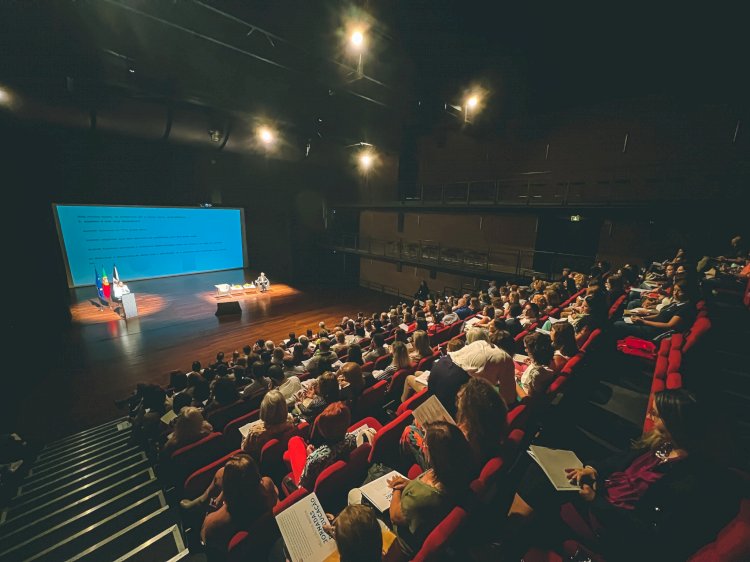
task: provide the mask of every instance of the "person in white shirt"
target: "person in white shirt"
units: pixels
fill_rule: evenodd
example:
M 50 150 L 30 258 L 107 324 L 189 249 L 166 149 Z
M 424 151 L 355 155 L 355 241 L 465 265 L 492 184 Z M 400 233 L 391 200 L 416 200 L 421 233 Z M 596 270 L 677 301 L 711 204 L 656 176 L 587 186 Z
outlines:
M 261 272 L 258 278 L 256 279 L 255 284 L 260 290 L 262 292 L 266 292 L 270 286 L 270 282 L 266 276 L 264 272 Z
M 516 397 L 516 390 L 514 380 L 515 366 L 511 356 L 503 350 L 489 342 L 489 337 L 487 331 L 481 328 L 471 328 L 467 333 L 467 345 L 455 352 L 450 353 L 453 362 L 466 371 L 469 375 L 481 377 L 499 388 L 499 393 L 507 404 L 514 404 Z
M 122 295 L 130 293 L 130 291 L 126 284 L 125 285 L 122 281 L 118 281 L 112 284 L 112 296 L 113 300 L 118 301 L 122 301 Z
M 271 381 L 272 387 L 282 393 L 286 401 L 288 406 L 293 406 L 295 402 L 295 395 L 302 389 L 302 385 L 298 377 L 296 376 L 285 377 L 283 369 L 276 365 L 271 365 L 268 369 L 267 374 Z

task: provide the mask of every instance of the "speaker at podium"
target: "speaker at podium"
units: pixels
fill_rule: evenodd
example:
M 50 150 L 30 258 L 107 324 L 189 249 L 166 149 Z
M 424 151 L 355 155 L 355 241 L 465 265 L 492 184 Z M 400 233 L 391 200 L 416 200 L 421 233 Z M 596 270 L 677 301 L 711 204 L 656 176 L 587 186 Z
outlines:
M 238 301 L 226 301 L 224 302 L 217 302 L 217 309 L 215 313 L 216 316 L 238 316 L 242 314 L 242 310 Z
M 137 307 L 134 293 L 129 292 L 122 294 L 121 299 L 123 313 L 125 318 L 133 318 L 138 316 L 138 311 Z

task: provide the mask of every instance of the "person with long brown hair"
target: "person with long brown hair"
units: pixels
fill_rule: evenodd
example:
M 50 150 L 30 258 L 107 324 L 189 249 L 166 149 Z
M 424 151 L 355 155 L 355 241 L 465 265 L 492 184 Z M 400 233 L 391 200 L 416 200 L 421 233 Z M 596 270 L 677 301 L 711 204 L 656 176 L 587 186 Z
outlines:
M 397 476 L 390 479 L 387 484 L 394 490 L 389 512 L 402 552 L 408 556 L 413 556 L 419 549 L 427 536 L 448 513 L 468 495 L 470 483 L 476 472 L 470 446 L 461 430 L 455 425 L 445 422 L 427 423 L 424 445 L 425 454 L 431 467 L 413 480 Z
M 607 560 L 685 560 L 701 546 L 713 540 L 719 530 L 738 512 L 737 482 L 714 453 L 715 425 L 710 422 L 715 415 L 688 390 L 679 389 L 657 392 L 649 414 L 654 428 L 634 443 L 631 450 L 581 468 L 570 468 L 565 471 L 570 481 L 580 486 L 579 494 L 557 491 L 539 466 L 532 463 L 524 476 L 509 510 L 504 549 L 509 556 L 524 551 L 535 534 L 529 525 L 544 518 L 544 532 L 549 530 L 552 517 L 557 517 L 561 505 L 571 501 L 596 538 L 596 544 L 590 545 Z
M 218 508 L 205 516 L 201 530 L 201 540 L 211 551 L 226 552 L 229 542 L 236 532 L 250 527 L 254 521 L 270 511 L 278 500 L 278 492 L 270 478 L 260 476 L 257 464 L 250 456 L 244 453 L 239 453 L 229 459 L 221 473 L 219 486 L 221 491 L 215 502 Z

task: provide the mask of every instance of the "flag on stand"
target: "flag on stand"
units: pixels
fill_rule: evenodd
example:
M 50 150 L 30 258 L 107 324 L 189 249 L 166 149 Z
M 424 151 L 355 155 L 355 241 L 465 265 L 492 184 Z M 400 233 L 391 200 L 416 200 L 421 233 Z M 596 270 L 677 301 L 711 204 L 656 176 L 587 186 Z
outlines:
M 95 267 L 95 283 L 97 291 L 98 297 L 100 298 L 104 298 L 103 288 L 102 281 Z
M 115 284 L 119 282 L 119 275 L 117 270 L 116 265 L 113 264 L 113 284 Z
M 103 267 L 102 274 L 102 288 L 104 297 L 103 298 L 110 301 L 111 295 L 111 287 L 107 277 L 106 272 Z

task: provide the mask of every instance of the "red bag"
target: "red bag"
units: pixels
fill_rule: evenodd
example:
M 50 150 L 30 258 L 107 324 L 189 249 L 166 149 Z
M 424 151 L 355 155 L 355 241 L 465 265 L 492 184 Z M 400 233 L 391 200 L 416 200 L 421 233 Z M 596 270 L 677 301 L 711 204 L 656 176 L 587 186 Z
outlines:
M 654 359 L 656 355 L 656 346 L 653 342 L 632 336 L 627 336 L 627 337 L 617 342 L 617 350 L 625 354 L 650 359 Z

